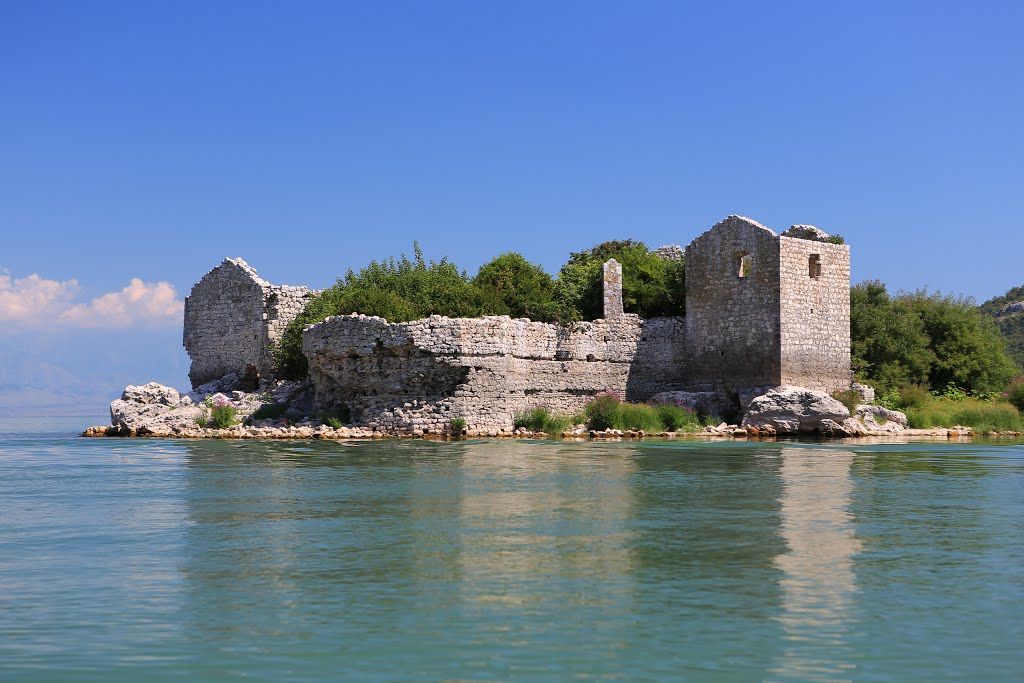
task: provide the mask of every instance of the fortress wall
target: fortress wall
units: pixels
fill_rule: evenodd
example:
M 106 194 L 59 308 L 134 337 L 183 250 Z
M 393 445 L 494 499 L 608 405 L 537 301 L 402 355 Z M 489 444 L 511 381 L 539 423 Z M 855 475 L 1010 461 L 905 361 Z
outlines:
M 781 341 L 782 365 L 781 383 L 829 392 L 848 389 L 851 384 L 850 351 L 850 253 L 849 246 L 780 236 Z
M 390 433 L 446 432 L 452 418 L 463 418 L 472 432 L 510 430 L 516 413 L 541 405 L 564 415 L 579 412 L 596 393 L 608 388 L 631 400 L 641 400 L 672 382 L 680 371 L 677 366 L 686 326 L 678 319 L 641 320 L 633 314 L 617 320 L 579 323 L 567 327 L 499 316 L 468 320 L 436 316 L 406 323 L 389 323 L 383 319 L 360 316 L 333 317 L 307 328 L 303 336 L 303 352 L 308 358 L 318 406 L 327 413 L 349 413 L 354 422 L 373 425 Z

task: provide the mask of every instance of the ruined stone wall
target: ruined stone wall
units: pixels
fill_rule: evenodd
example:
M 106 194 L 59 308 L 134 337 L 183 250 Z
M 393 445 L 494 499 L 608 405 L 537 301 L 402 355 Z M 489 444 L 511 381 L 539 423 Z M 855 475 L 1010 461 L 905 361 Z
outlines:
M 829 392 L 847 389 L 851 386 L 850 355 L 850 253 L 849 246 L 780 236 L 781 343 L 782 365 L 781 383 Z
M 452 418 L 463 418 L 474 434 L 512 429 L 514 414 L 542 405 L 564 415 L 578 412 L 598 392 L 609 388 L 631 400 L 640 400 L 677 383 L 683 371 L 681 357 L 686 326 L 678 318 L 643 321 L 633 314 L 617 320 L 580 323 L 567 327 L 499 316 L 476 319 L 454 319 L 438 316 L 406 323 L 389 323 L 383 319 L 340 315 L 307 328 L 303 336 L 303 351 L 308 360 L 319 409 L 394 433 L 445 433 Z
M 686 336 L 690 349 L 686 387 L 700 390 L 716 390 L 780 384 L 782 371 L 780 346 L 779 239 L 773 231 L 747 218 L 730 216 L 695 239 L 686 249 Z M 749 265 L 743 266 L 743 255 L 749 256 Z
M 287 324 L 298 315 L 312 291 L 304 287 L 274 286 L 259 277 L 255 270 L 242 259 L 225 259 L 221 264 L 210 271 L 193 287 L 185 302 L 183 342 L 191 360 L 189 376 L 193 388 L 231 373 L 256 372 L 262 378 L 273 378 L 275 370 L 270 350 L 271 343 L 279 338 Z

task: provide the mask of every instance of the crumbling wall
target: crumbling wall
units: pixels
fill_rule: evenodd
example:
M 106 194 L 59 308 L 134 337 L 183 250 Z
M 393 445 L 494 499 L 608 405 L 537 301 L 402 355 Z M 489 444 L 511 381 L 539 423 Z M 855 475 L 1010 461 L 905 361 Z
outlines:
M 850 346 L 850 254 L 848 246 L 821 241 L 780 236 L 781 348 L 782 372 L 780 383 L 829 392 L 851 388 Z M 794 226 L 791 230 L 810 226 Z
M 686 249 L 686 337 L 690 349 L 686 385 L 697 390 L 717 390 L 781 384 L 779 261 L 779 240 L 775 233 L 761 224 L 741 216 L 730 216 L 695 239 Z
M 440 433 L 446 431 L 452 418 L 463 418 L 472 432 L 511 430 L 514 414 L 541 405 L 559 413 L 570 414 L 580 411 L 596 393 L 609 388 L 630 400 L 644 400 L 679 375 L 678 350 L 684 342 L 671 336 L 686 334 L 680 320 L 644 321 L 632 314 L 613 321 L 601 320 L 562 326 L 500 316 L 461 320 L 438 316 L 406 323 L 390 323 L 377 317 L 335 316 L 305 329 L 302 349 L 308 360 L 319 409 L 394 433 Z
M 298 315 L 312 291 L 305 287 L 275 286 L 263 280 L 243 259 L 226 259 L 196 283 L 185 301 L 183 342 L 191 360 L 189 376 L 193 388 L 231 373 L 247 374 L 270 379 L 276 374 L 270 345 L 280 337 L 288 323 Z

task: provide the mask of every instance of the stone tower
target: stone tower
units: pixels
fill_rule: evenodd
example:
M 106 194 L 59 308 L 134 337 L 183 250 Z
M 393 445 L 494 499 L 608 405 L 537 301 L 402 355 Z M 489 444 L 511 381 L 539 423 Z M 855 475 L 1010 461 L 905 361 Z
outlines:
M 690 353 L 687 376 L 693 388 L 734 390 L 738 388 L 789 384 L 830 392 L 850 387 L 849 246 L 826 242 L 827 234 L 810 226 L 795 226 L 781 235 L 748 218 L 731 215 L 695 239 L 686 249 L 686 322 Z
M 276 372 L 272 354 L 272 345 L 283 333 L 285 328 L 302 310 L 308 298 L 317 292 L 304 287 L 276 286 L 265 281 L 243 259 L 226 259 L 206 274 L 192 289 L 185 301 L 183 343 L 191 359 L 189 376 L 193 388 L 231 373 L 254 375 L 264 379 L 273 378 Z

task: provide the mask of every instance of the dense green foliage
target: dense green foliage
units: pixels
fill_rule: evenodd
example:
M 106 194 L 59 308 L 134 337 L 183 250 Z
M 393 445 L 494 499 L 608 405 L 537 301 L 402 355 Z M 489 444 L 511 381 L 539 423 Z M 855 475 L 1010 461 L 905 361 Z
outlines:
M 700 416 L 695 412 L 684 407 L 670 404 L 650 405 L 623 402 L 615 392 L 606 391 L 598 394 L 585 408 L 588 429 L 600 431 L 608 429 L 631 430 L 640 430 L 653 433 L 666 431 L 695 432 L 707 424 L 709 420 Z
M 537 432 L 558 436 L 572 428 L 574 424 L 574 418 L 553 413 L 546 407 L 537 407 L 533 409 L 514 416 L 514 428 L 525 428 Z
M 288 325 L 274 352 L 281 377 L 301 380 L 308 372 L 307 362 L 301 351 L 302 328 L 331 316 L 355 312 L 383 317 L 390 322 L 404 322 L 435 314 L 453 317 L 474 317 L 484 315 L 506 315 L 546 322 L 565 322 L 602 317 L 602 264 L 611 257 L 623 264 L 624 309 L 646 317 L 683 314 L 685 298 L 683 261 L 667 261 L 650 252 L 642 243 L 629 240 L 604 243 L 586 251 L 572 254 L 557 280 L 518 253 L 504 253 L 481 267 L 472 279 L 446 259 L 427 263 L 418 244 L 414 243 L 414 257 L 375 261 L 357 272 L 351 270 L 333 286 L 311 298 L 300 315 Z
M 921 291 L 890 296 L 881 282 L 869 281 L 851 288 L 851 346 L 854 371 L 859 378 L 883 390 L 921 383 L 937 390 L 952 385 L 972 392 L 990 392 L 1003 389 L 1017 370 L 1007 353 L 1005 342 L 993 322 L 982 315 L 970 299 Z
M 1000 312 L 1008 304 L 1024 301 L 1024 285 L 1009 290 L 1006 294 L 989 300 L 979 307 L 982 314 L 994 320 L 1007 342 L 1008 351 L 1020 369 L 1024 369 L 1024 313 L 1018 313 L 999 316 Z
M 237 408 L 229 403 L 224 405 L 214 405 L 210 410 L 211 419 L 218 428 L 225 428 L 237 424 L 236 416 L 237 412 Z
M 641 242 L 625 240 L 605 242 L 585 251 L 572 253 L 568 262 L 561 268 L 556 285 L 556 297 L 564 313 L 585 320 L 593 320 L 603 317 L 603 264 L 613 257 L 622 265 L 623 275 L 623 302 L 625 311 L 647 317 L 685 315 L 685 274 L 684 261 L 663 259 L 652 252 Z
M 260 406 L 250 416 L 253 420 L 272 419 L 279 419 L 288 409 L 288 404 L 284 403 L 268 403 Z

